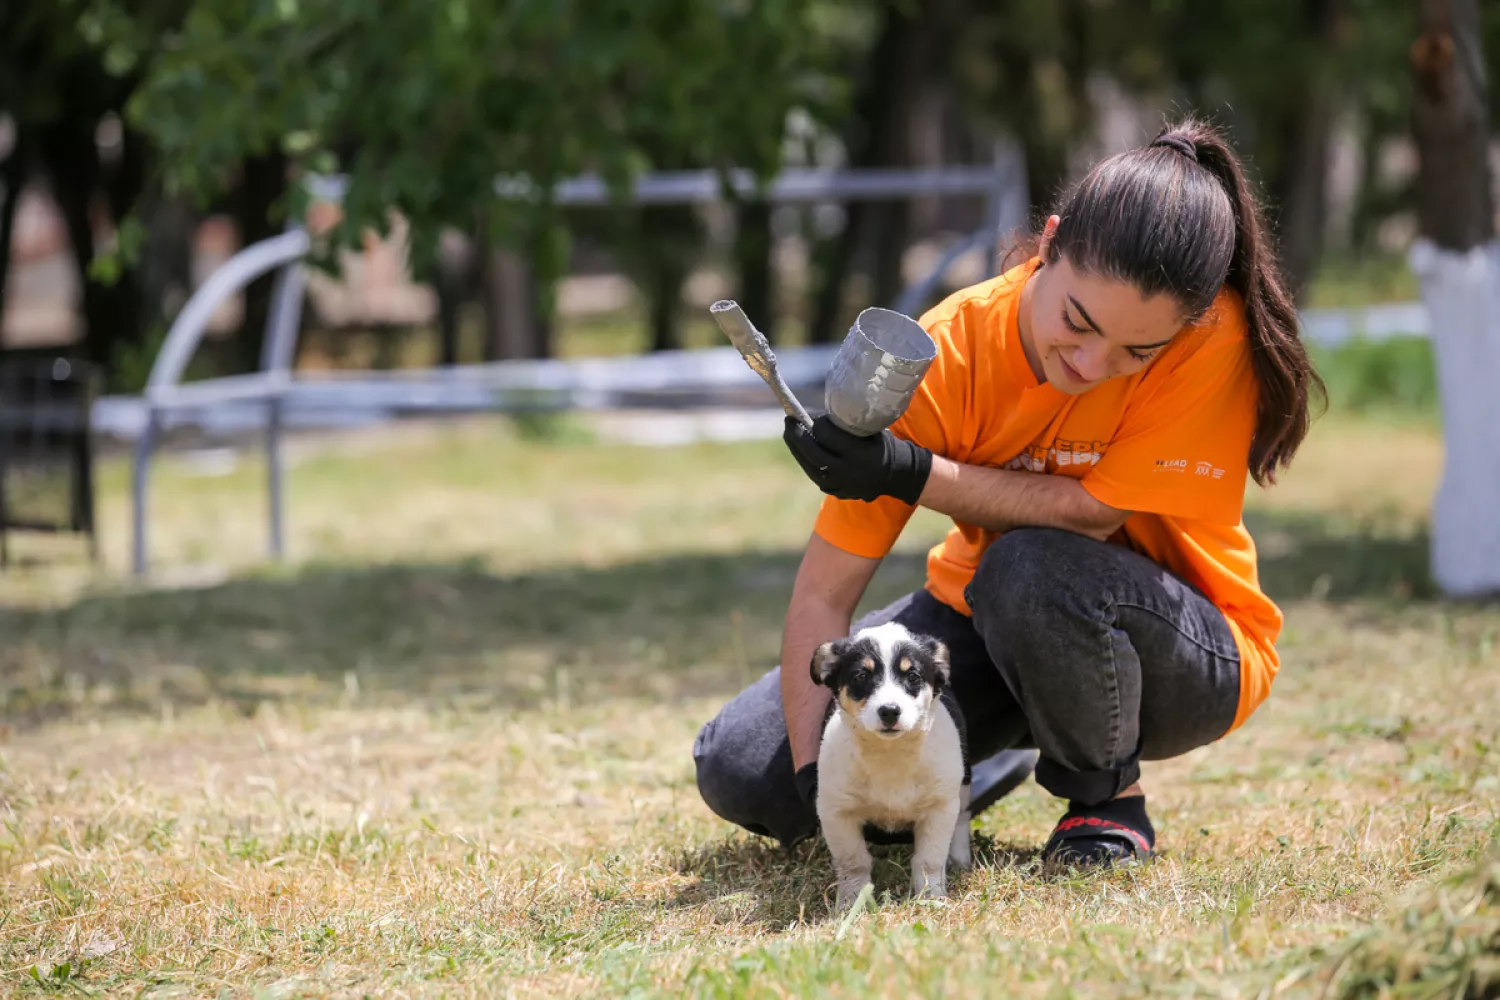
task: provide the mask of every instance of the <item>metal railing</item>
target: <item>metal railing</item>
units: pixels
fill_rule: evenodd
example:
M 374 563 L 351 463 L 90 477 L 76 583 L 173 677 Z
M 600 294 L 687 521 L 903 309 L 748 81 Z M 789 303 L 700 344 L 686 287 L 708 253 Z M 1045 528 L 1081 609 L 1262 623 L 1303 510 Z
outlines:
M 100 407 L 136 430 L 132 475 L 132 572 L 143 576 L 148 566 L 148 487 L 151 466 L 160 433 L 174 425 L 210 423 L 218 410 L 259 413 L 267 462 L 268 550 L 278 560 L 285 552 L 282 437 L 289 418 L 362 414 L 379 417 L 402 413 L 600 409 L 626 394 L 725 390 L 758 386 L 758 379 L 731 347 L 625 357 L 511 361 L 394 372 L 346 371 L 313 375 L 292 372 L 307 281 L 302 261 L 312 244 L 303 226 L 293 222 L 284 234 L 244 248 L 219 267 L 193 294 L 172 323 L 140 397 L 103 399 Z M 958 256 L 976 248 L 987 248 L 987 273 L 993 273 L 1000 239 L 1024 222 L 1029 202 L 1022 156 L 1013 145 L 1001 143 L 992 165 L 900 170 L 787 170 L 760 187 L 747 172 L 730 172 L 727 178 L 710 171 L 648 175 L 635 181 L 630 197 L 640 204 L 707 204 L 722 200 L 726 183 L 745 199 L 785 204 L 963 195 L 984 197 L 984 226 L 952 245 L 924 278 L 905 288 L 891 307 L 914 315 Z M 182 378 L 217 308 L 256 278 L 278 270 L 258 373 L 183 383 Z M 793 390 L 813 391 L 820 385 L 837 345 L 778 350 L 779 367 Z M 598 177 L 567 180 L 554 191 L 558 202 L 569 205 L 604 205 L 611 193 Z M 311 194 L 325 200 L 341 200 L 347 186 L 343 177 L 316 177 L 307 182 Z M 532 193 L 524 179 L 497 177 L 495 190 L 503 197 L 527 197 Z

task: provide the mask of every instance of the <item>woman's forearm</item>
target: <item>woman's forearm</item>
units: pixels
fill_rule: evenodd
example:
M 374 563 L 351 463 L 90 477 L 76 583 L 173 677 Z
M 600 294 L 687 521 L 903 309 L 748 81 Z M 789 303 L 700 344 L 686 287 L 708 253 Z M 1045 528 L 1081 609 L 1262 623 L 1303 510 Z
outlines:
M 794 770 L 817 759 L 830 692 L 814 683 L 809 668 L 814 651 L 822 643 L 848 635 L 852 616 L 823 604 L 793 602 L 786 620 L 781 657 L 780 687 Z
M 934 455 L 930 474 L 919 501 L 920 505 L 965 522 L 997 533 L 1019 527 L 1055 527 L 1103 540 L 1120 527 L 1130 514 L 1096 501 L 1075 478 L 967 465 Z
M 795 770 L 817 759 L 830 691 L 813 683 L 809 667 L 814 652 L 821 643 L 847 636 L 855 610 L 881 560 L 860 557 L 841 550 L 814 534 L 810 539 L 794 583 L 784 627 L 781 662 L 780 689 Z

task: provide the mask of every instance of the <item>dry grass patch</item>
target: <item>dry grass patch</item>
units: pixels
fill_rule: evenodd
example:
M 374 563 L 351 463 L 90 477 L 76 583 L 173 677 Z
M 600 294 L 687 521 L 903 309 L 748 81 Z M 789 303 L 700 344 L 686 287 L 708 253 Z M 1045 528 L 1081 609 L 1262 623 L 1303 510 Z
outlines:
M 980 818 L 979 865 L 940 906 L 904 900 L 906 849 L 887 849 L 877 867 L 878 907 L 847 922 L 828 918 L 832 871 L 818 843 L 787 852 L 718 821 L 697 798 L 689 753 L 694 732 L 727 695 L 774 661 L 781 612 L 815 499 L 773 444 L 644 452 L 582 443 L 546 449 L 473 425 L 392 439 L 388 449 L 307 452 L 292 477 L 295 565 L 252 569 L 260 504 L 252 469 L 203 480 L 178 464 L 160 477 L 161 544 L 174 561 L 212 555 L 228 578 L 211 586 L 141 588 L 40 567 L 0 582 L 0 687 L 8 728 L 0 760 L 0 990 L 132 996 L 851 995 L 1317 995 L 1369 921 L 1396 920 L 1411 890 L 1476 865 L 1500 831 L 1500 607 L 1425 602 L 1419 489 L 1373 492 L 1388 459 L 1358 427 L 1327 426 L 1285 487 L 1299 502 L 1253 498 L 1268 584 L 1286 601 L 1285 668 L 1272 700 L 1245 729 L 1217 745 L 1145 770 L 1163 855 L 1149 868 L 1065 879 L 1042 875 L 1034 853 L 1062 807 L 1031 784 Z M 939 522 L 923 518 L 881 574 L 870 604 L 913 586 Z M 1402 443 L 1433 470 L 1434 440 Z
M 1385 925 L 1359 937 L 1338 960 L 1330 977 L 1338 997 L 1348 1000 L 1357 998 L 1442 996 L 1472 1000 L 1490 1000 L 1500 996 L 1500 851 L 1492 851 L 1481 863 L 1426 890 Z

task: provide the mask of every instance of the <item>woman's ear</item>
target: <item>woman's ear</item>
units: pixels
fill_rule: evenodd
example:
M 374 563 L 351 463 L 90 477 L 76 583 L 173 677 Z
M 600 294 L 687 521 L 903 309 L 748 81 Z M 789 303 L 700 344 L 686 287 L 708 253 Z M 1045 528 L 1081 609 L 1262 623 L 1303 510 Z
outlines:
M 1045 225 L 1038 244 L 1038 256 L 1043 265 L 1046 262 L 1051 243 L 1060 222 L 1060 217 L 1054 214 L 1049 217 Z

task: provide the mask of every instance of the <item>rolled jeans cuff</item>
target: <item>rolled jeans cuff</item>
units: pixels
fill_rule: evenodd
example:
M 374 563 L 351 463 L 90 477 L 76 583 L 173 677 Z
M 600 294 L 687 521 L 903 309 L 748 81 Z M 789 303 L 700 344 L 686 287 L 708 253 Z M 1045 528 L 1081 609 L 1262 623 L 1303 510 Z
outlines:
M 1055 796 L 1087 806 L 1094 806 L 1113 799 L 1140 779 L 1140 765 L 1134 760 L 1119 768 L 1091 771 L 1073 771 L 1042 756 L 1036 765 L 1035 779 L 1042 788 Z

